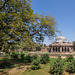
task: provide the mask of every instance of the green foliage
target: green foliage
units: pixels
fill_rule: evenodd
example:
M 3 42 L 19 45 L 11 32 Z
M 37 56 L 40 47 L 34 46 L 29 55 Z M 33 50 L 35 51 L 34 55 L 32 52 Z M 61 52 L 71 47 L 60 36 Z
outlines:
M 25 56 L 24 61 L 27 63 L 31 63 L 32 61 L 32 56 L 30 56 L 29 54 Z
M 32 57 L 32 61 L 37 59 L 39 56 L 36 54 L 35 53 Z
M 40 62 L 43 64 L 45 64 L 49 62 L 49 58 L 50 58 L 48 54 L 43 54 L 45 55 L 41 55 Z
M 56 75 L 62 75 L 62 74 L 64 70 L 63 65 L 64 67 L 64 64 L 59 57 L 57 60 L 51 63 L 50 68 L 50 73 Z
M 61 61 L 61 56 L 58 56 L 57 61 L 56 59 L 57 62 Z
M 18 59 L 18 55 L 16 51 L 12 51 L 12 53 L 11 58 L 16 59 Z
M 72 62 L 68 62 L 67 66 L 66 71 L 70 73 L 75 73 L 75 60 L 70 61 Z
M 20 54 L 21 59 L 24 60 L 25 56 L 24 58 L 25 54 Z
M 41 51 L 41 47 L 39 46 L 37 47 L 36 48 L 37 51 Z
M 74 58 L 73 59 L 73 55 L 69 54 L 68 56 L 67 54 L 67 62 L 71 62 Z
M 46 44 L 44 44 L 44 47 L 46 47 Z
M 5 56 L 3 60 L 0 64 L 0 69 L 11 68 L 13 67 L 13 64 L 7 61 L 7 55 L 6 58 Z
M 12 49 L 10 50 L 21 48 L 23 49 L 24 48 L 27 50 L 31 48 L 33 45 L 34 37 L 38 43 L 38 41 L 40 42 L 42 41 L 43 42 L 44 40 L 44 36 L 54 37 L 54 36 L 57 31 L 57 26 L 56 22 L 52 16 L 47 15 L 45 16 L 40 15 L 36 14 L 38 13 L 34 14 L 32 9 L 31 6 L 31 1 L 29 0 L 9 0 L 5 5 L 0 11 L 0 30 L 1 28 L 0 33 L 0 50 L 5 50 Z M 0 0 L 0 6 L 4 6 L 3 5 L 6 0 Z
M 40 69 L 40 60 L 36 59 L 34 60 L 33 60 L 31 64 L 31 68 L 34 70 Z

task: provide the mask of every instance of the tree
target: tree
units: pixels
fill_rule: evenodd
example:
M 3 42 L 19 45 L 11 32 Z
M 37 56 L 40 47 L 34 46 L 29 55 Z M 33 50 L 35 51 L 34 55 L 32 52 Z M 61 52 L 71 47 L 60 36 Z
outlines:
M 75 41 L 73 41 L 73 46 L 75 52 Z
M 46 47 L 46 44 L 44 44 L 44 47 Z
M 40 42 L 44 40 L 44 36 L 53 37 L 57 31 L 57 26 L 56 22 L 52 16 L 47 15 L 45 16 L 40 15 L 36 14 L 38 13 L 34 14 L 31 6 L 31 1 L 29 0 L 0 0 L 0 50 L 2 50 L 9 49 L 9 48 L 13 49 L 15 48 L 17 44 L 21 44 L 24 45 L 25 48 L 30 47 L 32 44 L 33 46 L 34 39 L 36 39 L 36 41 L 40 41 Z

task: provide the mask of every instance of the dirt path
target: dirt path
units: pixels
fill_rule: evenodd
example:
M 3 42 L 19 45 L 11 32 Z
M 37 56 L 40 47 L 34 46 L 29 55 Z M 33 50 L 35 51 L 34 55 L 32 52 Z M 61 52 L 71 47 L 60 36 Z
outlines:
M 26 70 L 30 68 L 30 66 L 28 65 L 24 65 L 11 69 L 8 73 L 8 75 L 22 75 L 22 73 Z

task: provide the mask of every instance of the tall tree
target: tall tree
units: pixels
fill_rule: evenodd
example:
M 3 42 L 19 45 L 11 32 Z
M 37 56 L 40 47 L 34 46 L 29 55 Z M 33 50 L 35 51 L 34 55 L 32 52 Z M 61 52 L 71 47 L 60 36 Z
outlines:
M 47 15 L 45 16 L 40 15 L 36 14 L 38 13 L 34 14 L 31 6 L 31 1 L 29 0 L 0 0 L 0 50 L 8 49 L 11 48 L 15 48 L 16 45 L 14 44 L 17 44 L 21 42 L 22 44 L 22 42 L 26 44 L 26 47 L 31 45 L 33 42 L 35 38 L 37 42 L 39 40 L 43 41 L 44 36 L 53 37 L 57 31 L 57 26 L 56 22 L 52 16 Z

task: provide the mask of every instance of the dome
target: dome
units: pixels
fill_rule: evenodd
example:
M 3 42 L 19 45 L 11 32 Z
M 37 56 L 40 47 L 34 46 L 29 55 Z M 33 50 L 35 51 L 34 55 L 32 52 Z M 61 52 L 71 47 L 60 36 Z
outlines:
M 67 40 L 64 36 L 60 35 L 60 36 L 56 38 L 54 42 L 58 42 L 57 41 L 60 43 L 66 42 Z
M 55 39 L 57 40 L 66 40 L 66 38 L 64 36 L 60 35 L 60 36 Z

